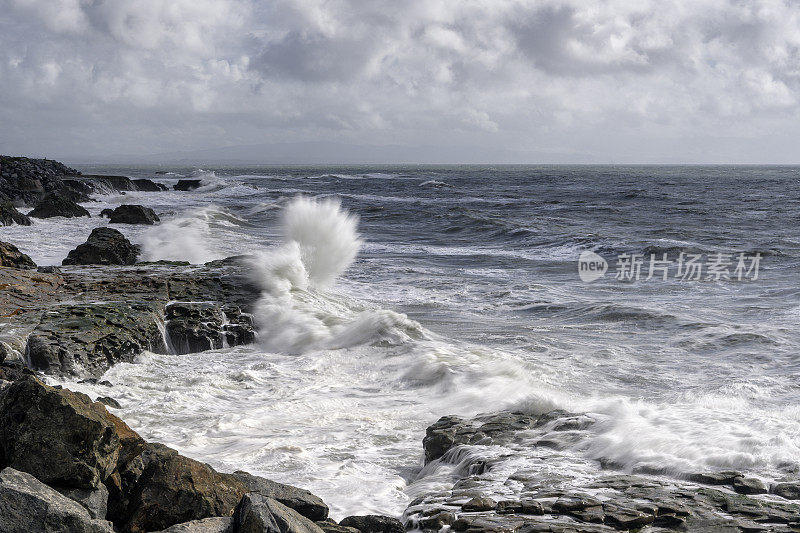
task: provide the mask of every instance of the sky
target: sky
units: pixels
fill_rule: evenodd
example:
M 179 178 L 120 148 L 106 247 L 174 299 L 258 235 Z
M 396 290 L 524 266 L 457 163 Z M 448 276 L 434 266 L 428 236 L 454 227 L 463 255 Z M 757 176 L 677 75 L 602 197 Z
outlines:
M 225 147 L 250 146 L 244 153 L 268 159 L 288 143 L 314 150 L 358 159 L 369 147 L 384 146 L 378 157 L 430 162 L 765 163 L 800 163 L 800 101 L 800 1 L 791 0 L 173 0 L 0 0 L 0 153 L 61 158 L 69 161 L 117 158 L 146 160 L 155 154 L 197 155 L 197 149 L 224 159 Z

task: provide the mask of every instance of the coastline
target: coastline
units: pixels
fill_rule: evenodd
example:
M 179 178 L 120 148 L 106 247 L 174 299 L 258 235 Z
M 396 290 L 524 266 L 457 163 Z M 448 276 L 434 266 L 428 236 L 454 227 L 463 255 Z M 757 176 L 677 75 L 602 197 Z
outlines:
M 584 484 L 579 477 L 559 476 L 558 466 L 548 463 L 547 449 L 557 449 L 592 423 L 591 416 L 558 412 L 532 415 L 503 413 L 473 420 L 445 418 L 427 429 L 425 470 L 441 470 L 442 478 L 452 480 L 452 488 L 419 494 L 402 517 L 406 526 L 436 531 L 446 526 L 456 531 L 606 531 L 621 529 L 708 531 L 791 531 L 799 529 L 800 508 L 789 500 L 800 498 L 798 484 L 769 483 L 762 486 L 738 473 L 698 473 L 693 479 L 673 480 L 658 472 L 614 473 L 603 483 Z M 132 360 L 142 349 L 186 354 L 254 338 L 253 324 L 246 318 L 260 292 L 246 277 L 245 258 L 234 258 L 198 266 L 176 263 L 66 266 L 62 269 L 45 268 L 41 273 L 30 269 L 0 268 L 1 282 L 7 289 L 0 300 L 4 375 L 14 385 L 4 384 L 4 391 L 30 391 L 50 397 L 65 396 L 101 417 L 105 408 L 36 383 L 22 367 L 54 375 L 85 373 L 84 379 L 96 379 L 115 362 Z M 126 177 L 82 176 L 70 168 L 62 174 L 15 175 L 16 184 L 0 189 L 8 201 L 30 203 L 55 193 L 78 200 L 107 191 L 135 190 L 136 184 Z M 171 464 L 176 469 L 201 469 L 213 479 L 207 486 L 212 492 L 231 479 L 151 444 L 140 443 L 124 426 L 116 440 L 135 439 L 134 451 L 119 452 L 111 470 L 107 466 L 91 486 L 96 489 L 118 474 L 121 484 L 132 467 L 147 472 L 146 464 Z M 270 515 L 288 514 L 281 508 L 267 510 L 243 499 L 247 490 L 237 486 L 224 494 L 234 495 L 223 506 L 209 507 L 193 518 L 206 518 L 234 513 L 238 529 L 248 509 L 257 508 Z M 522 473 L 502 458 L 517 446 L 531 446 L 542 449 L 541 469 Z M 369 521 L 343 520 L 363 533 L 398 530 L 399 522 L 376 518 Z M 131 525 L 132 511 L 116 513 L 115 526 L 123 531 L 149 530 L 150 525 Z M 5 466 L 22 470 L 37 457 L 13 458 L 4 443 Z M 308 524 L 302 521 L 288 530 L 341 531 L 332 524 Z M 157 527 L 176 525 L 181 516 L 163 519 Z M 614 465 L 587 465 L 615 472 Z M 141 474 L 131 476 L 133 488 L 140 482 Z M 83 480 L 76 489 L 87 490 Z M 113 507 L 123 500 L 114 496 Z M 156 493 L 170 488 L 161 484 Z

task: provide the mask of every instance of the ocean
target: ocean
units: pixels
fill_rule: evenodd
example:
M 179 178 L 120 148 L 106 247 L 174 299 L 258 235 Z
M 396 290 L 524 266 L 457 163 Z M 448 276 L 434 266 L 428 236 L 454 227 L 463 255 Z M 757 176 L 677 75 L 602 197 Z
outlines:
M 33 220 L 35 225 L 0 227 L 0 240 L 12 241 L 40 265 L 57 264 L 97 226 L 109 224 L 99 212 L 126 202 L 153 207 L 163 221 L 155 227 L 114 225 L 141 247 L 144 260 L 183 260 L 198 263 L 240 254 L 254 254 L 253 273 L 264 290 L 255 318 L 261 332 L 257 344 L 187 355 L 144 353 L 132 363 L 118 364 L 103 376 L 113 387 L 61 381 L 71 388 L 117 399 L 123 406 L 116 412 L 147 440 L 159 441 L 225 471 L 241 469 L 312 490 L 330 505 L 333 518 L 368 512 L 399 516 L 414 497 L 447 483 L 438 473 L 422 469 L 425 427 L 447 414 L 470 416 L 507 409 L 537 414 L 557 409 L 586 414 L 595 422 L 585 435 L 555 451 L 554 468 L 588 478 L 596 473 L 591 464 L 618 471 L 670 476 L 712 470 L 737 470 L 770 480 L 798 476 L 800 451 L 800 167 L 713 166 L 359 166 L 174 168 L 77 166 L 82 172 L 147 177 L 171 186 L 181 177 L 201 178 L 203 186 L 195 191 L 113 193 L 85 205 L 93 218 Z M 592 259 L 605 274 L 591 281 L 581 279 L 578 258 L 593 251 Z M 512 460 L 525 466 L 525 447 Z

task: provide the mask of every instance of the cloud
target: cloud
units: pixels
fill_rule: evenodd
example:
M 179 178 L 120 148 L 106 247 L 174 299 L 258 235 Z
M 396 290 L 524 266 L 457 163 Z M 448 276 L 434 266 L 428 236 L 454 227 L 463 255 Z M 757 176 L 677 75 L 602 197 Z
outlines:
M 489 148 L 584 153 L 602 160 L 679 160 L 696 156 L 699 142 L 708 158 L 795 158 L 794 153 L 774 154 L 779 136 L 796 135 L 800 78 L 800 5 L 778 0 L 657 0 L 586 2 L 582 0 L 410 0 L 403 3 L 381 0 L 0 0 L 0 87 L 0 151 L 64 154 L 146 153 L 236 144 L 333 139 L 350 143 L 483 145 Z

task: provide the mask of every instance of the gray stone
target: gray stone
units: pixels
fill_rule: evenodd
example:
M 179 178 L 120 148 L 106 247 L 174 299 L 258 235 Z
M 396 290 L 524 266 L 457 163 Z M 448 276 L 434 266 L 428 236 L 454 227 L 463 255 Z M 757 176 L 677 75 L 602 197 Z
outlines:
M 329 509 L 322 499 L 304 489 L 277 482 L 241 471 L 235 471 L 234 475 L 251 491 L 273 499 L 290 508 L 307 518 L 315 522 L 325 520 L 328 516 Z
M 11 202 L 6 202 L 0 201 L 0 226 L 9 226 L 13 224 L 28 226 L 32 224 L 31 220 L 25 215 L 19 212 Z
M 13 244 L 0 241 L 0 267 L 5 267 L 23 269 L 36 269 L 36 265 L 29 256 L 23 253 Z
M 68 253 L 67 257 L 62 261 L 62 265 L 87 265 L 91 264 L 110 265 L 131 265 L 135 263 L 139 253 L 139 247 L 133 244 L 121 233 L 117 229 L 103 227 L 93 229 L 86 242 Z
M 405 528 L 401 522 L 395 518 L 381 515 L 363 515 L 361 516 L 349 516 L 340 521 L 340 525 L 357 529 L 362 533 L 405 533 Z
M 89 212 L 84 208 L 73 201 L 57 193 L 49 193 L 28 213 L 28 217 L 41 218 L 64 217 L 68 218 L 90 216 Z
M 491 498 L 487 497 L 475 497 L 462 505 L 462 511 L 467 512 L 478 512 L 494 510 L 497 506 L 497 502 Z
M 256 493 L 249 493 L 244 496 L 234 512 L 234 530 L 238 533 L 322 533 L 322 528 L 293 510 L 273 499 Z
M 771 487 L 772 493 L 787 499 L 794 500 L 800 499 L 800 482 L 785 482 L 776 484 Z
M 737 493 L 744 494 L 765 494 L 769 492 L 767 486 L 760 480 L 756 478 L 738 477 L 734 479 L 733 484 L 734 489 Z
M 160 219 L 153 210 L 153 209 L 139 205 L 133 205 L 125 204 L 116 208 L 109 214 L 109 223 L 153 225 L 161 221 Z
M 96 489 L 67 489 L 55 487 L 58 492 L 83 506 L 89 513 L 92 518 L 104 520 L 106 517 L 109 493 L 107 488 L 103 484 L 99 484 Z
M 0 474 L 0 532 L 9 533 L 113 533 L 113 528 L 110 522 L 93 519 L 85 508 L 69 498 L 52 489 L 29 474 L 6 467 Z
M 204 519 L 177 524 L 161 531 L 160 533 L 233 533 L 233 518 L 229 517 L 213 517 Z

